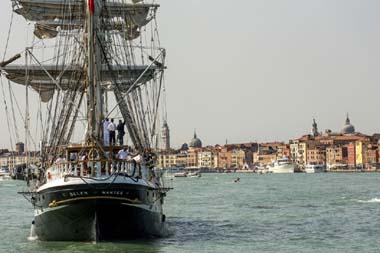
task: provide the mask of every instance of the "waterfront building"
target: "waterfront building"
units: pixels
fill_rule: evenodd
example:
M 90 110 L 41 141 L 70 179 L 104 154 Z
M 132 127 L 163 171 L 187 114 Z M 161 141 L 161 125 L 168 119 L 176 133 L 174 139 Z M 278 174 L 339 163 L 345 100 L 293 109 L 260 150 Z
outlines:
M 258 153 L 254 153 L 254 163 L 262 164 L 264 165 L 269 164 L 271 163 L 277 159 L 277 153 L 270 153 L 266 154 Z
M 291 157 L 290 145 L 288 144 L 282 144 L 277 146 L 277 159 L 286 157 L 290 159 Z
M 231 163 L 230 167 L 233 168 L 241 168 L 245 165 L 246 161 L 246 154 L 244 150 L 242 149 L 233 149 L 231 152 Z
M 232 159 L 231 154 L 231 153 L 229 150 L 228 146 L 223 146 L 225 147 L 218 147 L 217 158 L 217 168 L 230 168 Z
M 328 134 L 324 134 L 324 135 L 318 137 L 317 139 L 319 143 L 326 146 L 330 146 L 334 145 L 334 141 Z
M 366 163 L 366 147 L 365 143 L 361 141 L 357 141 L 356 144 L 356 166 L 358 166 L 360 168 L 364 168 Z
M 176 166 L 179 167 L 186 167 L 187 163 L 187 151 L 179 151 L 181 152 L 177 153 L 176 158 Z
M 269 164 L 278 159 L 278 151 L 280 146 L 283 146 L 283 143 L 277 142 L 271 142 L 269 143 L 262 143 L 258 145 L 258 147 L 257 151 L 253 153 L 253 161 L 254 163 L 263 164 Z
M 300 168 L 304 167 L 308 163 L 312 163 L 322 161 L 325 155 L 326 163 L 329 167 L 339 168 L 346 167 L 351 169 L 360 168 L 366 168 L 377 162 L 379 154 L 376 156 L 375 148 L 378 154 L 378 145 L 380 138 L 380 134 L 374 134 L 371 136 L 366 135 L 356 131 L 355 127 L 351 123 L 349 116 L 347 115 L 345 123 L 341 130 L 338 132 L 334 132 L 330 130 L 326 130 L 323 134 L 318 133 L 318 127 L 314 118 L 311 133 L 310 135 L 305 135 L 300 138 L 290 141 L 290 157 Z M 369 144 L 372 144 L 371 151 L 367 148 Z M 370 154 L 371 158 L 367 158 Z
M 292 161 L 296 163 L 298 167 L 303 168 L 304 168 L 307 163 L 307 153 L 308 143 L 312 143 L 310 141 L 310 135 L 306 135 L 296 140 L 291 140 L 290 143 L 290 157 Z
M 363 134 L 357 133 L 350 135 L 343 135 L 331 137 L 331 138 L 333 141 L 333 145 L 344 145 L 348 144 L 352 142 L 358 142 L 358 141 L 369 144 L 371 141 L 370 137 Z
M 333 146 L 331 147 L 327 147 L 326 150 L 326 161 L 327 169 L 331 170 L 336 169 L 340 169 L 347 165 L 344 161 L 344 152 L 345 154 L 343 147 L 337 146 Z
M 157 162 L 159 168 L 166 168 L 173 167 L 177 165 L 177 154 L 168 152 L 161 152 L 158 156 Z
M 217 145 L 212 149 L 217 160 L 216 164 L 216 168 L 234 168 L 251 167 L 255 156 L 254 153 L 258 148 L 258 143 L 252 143 L 232 144 L 227 144 L 223 146 Z
M 210 149 L 205 149 L 198 152 L 198 166 L 202 168 L 216 168 L 218 164 L 217 158 L 218 158 L 217 154 L 211 149 L 213 148 L 208 148 Z
M 379 169 L 379 147 L 376 143 L 376 145 L 372 144 L 370 144 L 367 146 L 366 159 L 367 157 L 366 164 L 366 168 L 369 169 Z
M 291 140 L 289 141 L 290 151 L 290 159 L 294 162 L 296 162 L 298 157 L 298 145 L 299 141 L 297 140 Z
M 5 152 L 0 155 L 0 166 L 5 166 L 9 168 L 9 169 L 13 169 L 16 165 L 20 165 L 30 163 L 36 163 L 40 161 L 39 153 L 37 152 L 28 152 L 28 154 L 11 151 L 7 151 L 9 152 Z
M 338 169 L 356 169 L 376 167 L 380 167 L 379 160 L 379 146 L 380 134 L 375 134 L 369 136 L 356 131 L 347 114 L 346 121 L 342 129 L 338 132 L 327 130 L 323 133 L 319 133 L 317 123 L 314 118 L 313 121 L 310 134 L 304 135 L 298 139 L 290 140 L 288 145 L 282 142 L 254 143 L 230 144 L 210 146 L 203 148 L 202 143 L 195 132 L 189 144 L 183 144 L 181 148 L 176 151 L 168 149 L 163 149 L 159 157 L 159 164 L 164 167 L 173 166 L 178 166 L 192 168 L 214 168 L 224 169 L 250 167 L 254 164 L 269 164 L 280 158 L 287 157 L 297 164 L 298 167 L 302 169 L 308 164 L 326 164 L 327 168 Z M 165 124 L 163 132 L 169 133 L 169 127 Z
M 307 156 L 306 161 L 307 159 L 308 164 L 326 164 L 326 146 L 322 145 L 318 145 L 320 146 L 316 146 L 307 150 Z
M 186 167 L 191 168 L 197 168 L 198 166 L 198 152 L 202 149 L 198 148 L 190 148 L 187 152 Z
M 161 150 L 158 154 L 157 163 L 157 167 L 160 168 L 180 167 L 186 167 L 187 163 L 187 151 L 183 151 L 181 150 L 175 151 L 171 150 L 169 151 L 165 151 Z
M 20 142 L 16 143 L 16 151 L 10 151 L 7 149 L 0 149 L 0 166 L 4 166 L 7 167 L 12 170 L 16 165 L 20 165 L 30 163 L 36 163 L 40 161 L 40 157 L 38 152 L 33 151 L 26 153 L 24 149 L 24 143 Z
M 347 149 L 347 164 L 350 169 L 355 169 L 356 167 L 356 146 L 355 142 L 351 142 L 345 145 L 345 146 Z

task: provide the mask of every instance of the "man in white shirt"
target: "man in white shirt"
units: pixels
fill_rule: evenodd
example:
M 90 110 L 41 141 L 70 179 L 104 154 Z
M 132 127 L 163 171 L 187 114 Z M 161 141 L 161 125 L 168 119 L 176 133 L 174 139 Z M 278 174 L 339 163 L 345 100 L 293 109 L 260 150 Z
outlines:
M 110 139 L 108 127 L 110 123 L 109 124 L 109 120 L 107 117 L 103 123 L 103 142 L 105 146 L 108 146 L 109 145 L 109 141 Z
M 118 154 L 118 159 L 123 160 L 127 160 L 127 158 L 130 154 L 130 153 L 125 147 L 119 151 Z
M 56 164 L 62 163 L 66 161 L 66 159 L 61 155 L 59 155 L 59 156 L 55 161 Z
M 115 136 L 116 124 L 115 126 L 114 121 L 112 118 L 111 121 L 109 124 L 107 130 L 108 128 L 109 134 L 109 145 L 115 145 Z

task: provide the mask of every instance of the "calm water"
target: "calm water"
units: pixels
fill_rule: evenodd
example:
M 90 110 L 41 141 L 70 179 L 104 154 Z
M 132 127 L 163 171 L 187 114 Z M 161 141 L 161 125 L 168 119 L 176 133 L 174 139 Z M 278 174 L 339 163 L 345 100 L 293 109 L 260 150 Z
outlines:
M 175 190 L 168 194 L 165 207 L 168 222 L 172 230 L 172 237 L 147 241 L 134 241 L 122 243 L 48 243 L 28 240 L 33 211 L 30 204 L 15 192 L 24 188 L 24 183 L 20 181 L 0 181 L 0 252 L 71 252 L 184 252 L 341 252 L 380 252 L 380 174 L 329 174 L 260 175 L 248 174 L 209 174 L 199 178 L 175 178 L 172 183 Z M 241 179 L 240 183 L 233 182 L 238 175 Z

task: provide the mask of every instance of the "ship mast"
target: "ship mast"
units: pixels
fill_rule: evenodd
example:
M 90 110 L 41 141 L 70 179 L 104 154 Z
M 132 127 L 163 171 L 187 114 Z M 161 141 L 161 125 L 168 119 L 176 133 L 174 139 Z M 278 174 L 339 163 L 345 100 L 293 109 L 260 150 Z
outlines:
M 92 140 L 95 128 L 95 114 L 94 107 L 95 103 L 94 88 L 94 61 L 93 57 L 94 57 L 93 53 L 94 49 L 93 46 L 93 42 L 94 30 L 93 32 L 94 20 L 93 14 L 90 10 L 91 1 L 93 5 L 93 0 L 87 0 L 87 5 L 88 7 L 86 12 L 87 22 L 87 32 L 88 36 L 87 51 L 87 72 L 88 77 L 87 84 L 87 97 L 88 105 L 87 103 L 88 126 L 88 132 L 87 134 L 89 139 Z
M 101 64 L 101 59 L 99 51 L 99 46 L 96 39 L 97 36 L 96 31 L 97 33 L 98 15 L 99 11 L 98 8 L 102 5 L 96 0 L 87 0 L 87 5 L 88 7 L 86 12 L 87 20 L 87 32 L 88 36 L 87 49 L 87 55 L 88 61 L 87 65 L 88 85 L 87 89 L 88 105 L 87 109 L 88 121 L 88 136 L 91 144 L 100 143 L 98 144 L 104 143 L 100 140 L 101 136 L 101 123 L 103 119 L 103 91 L 98 76 L 100 72 Z
M 12 0 L 14 12 L 35 23 L 34 35 L 42 41 L 56 38 L 52 59 L 42 62 L 37 59 L 36 52 L 29 50 L 31 64 L 28 68 L 30 79 L 25 74 L 25 65 L 11 64 L 16 58 L 12 59 L 1 65 L 0 69 L 11 82 L 26 86 L 38 92 L 46 115 L 39 118 L 46 123 L 40 134 L 46 146 L 46 157 L 52 157 L 51 161 L 59 152 L 60 147 L 69 144 L 78 119 L 78 113 L 88 121 L 84 124 L 86 129 L 84 142 L 95 148 L 103 145 L 102 136 L 102 122 L 105 116 L 111 114 L 115 108 L 119 109 L 126 125 L 129 139 L 140 152 L 152 146 L 156 137 L 156 130 L 160 101 L 164 87 L 165 51 L 161 46 L 155 17 L 159 4 L 138 1 L 91 0 Z M 116 106 L 108 112 L 107 93 L 116 101 Z M 82 104 L 87 108 L 83 114 L 81 110 Z M 43 51 L 45 46 L 37 49 Z

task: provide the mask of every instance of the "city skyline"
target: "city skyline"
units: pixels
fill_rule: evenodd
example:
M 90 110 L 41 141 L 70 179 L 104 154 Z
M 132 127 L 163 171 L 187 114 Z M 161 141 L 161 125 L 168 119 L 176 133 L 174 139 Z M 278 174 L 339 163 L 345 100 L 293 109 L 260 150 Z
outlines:
M 330 127 L 325 128 L 321 128 L 318 122 L 319 122 L 317 118 L 313 117 L 311 121 L 310 120 L 309 128 L 304 130 L 304 131 L 293 137 L 289 137 L 288 139 L 277 139 L 263 140 L 259 141 L 258 139 L 252 140 L 247 140 L 239 142 L 229 142 L 227 138 L 226 137 L 225 142 L 217 143 L 206 143 L 205 147 L 206 146 L 220 145 L 229 144 L 236 144 L 254 142 L 260 143 L 273 142 L 282 142 L 286 143 L 290 140 L 306 135 L 313 135 L 314 125 L 314 123 L 316 128 L 318 129 L 314 129 L 319 133 L 317 134 L 322 134 L 326 132 L 327 131 L 329 131 L 333 133 L 341 133 L 347 124 L 347 119 L 349 123 L 353 123 L 349 114 L 350 113 L 346 113 L 344 121 L 339 128 L 328 128 Z M 172 146 L 171 144 L 171 148 L 176 149 L 180 148 L 184 143 L 189 144 L 191 141 L 193 137 L 189 137 L 188 140 L 181 144 L 177 146 Z M 353 132 L 358 133 L 360 133 L 370 135 L 380 133 L 378 132 L 371 132 L 373 133 L 359 131 L 361 129 L 357 130 L 354 126 L 355 131 Z M 203 140 L 196 130 L 194 130 L 199 138 L 199 139 Z M 170 136 L 174 135 L 170 132 Z
M 353 0 L 341 0 L 308 2 L 297 0 L 280 1 L 244 1 L 239 3 L 210 1 L 205 2 L 195 1 L 187 2 L 187 8 L 183 12 L 181 2 L 161 3 L 165 7 L 158 10 L 162 44 L 167 50 L 167 62 L 168 68 L 166 78 L 167 94 L 168 124 L 171 130 L 171 146 L 179 146 L 191 139 L 194 127 L 205 144 L 224 144 L 226 139 L 230 142 L 288 140 L 310 128 L 313 116 L 317 119 L 320 130 L 327 128 L 338 130 L 343 125 L 346 112 L 350 112 L 350 117 L 359 132 L 368 133 L 380 132 L 380 118 L 376 117 L 380 102 L 378 98 L 380 77 L 377 70 L 380 63 L 380 34 L 378 10 L 380 2 L 370 0 L 358 2 Z M 32 25 L 28 24 L 18 15 L 14 15 L 14 31 L 26 31 L 12 35 L 6 57 L 21 51 L 32 38 Z M 0 50 L 4 52 L 11 13 L 11 2 L 5 1 L 0 11 L 2 19 Z M 10 145 L 7 135 L 1 135 L 0 141 L 5 147 Z M 8 129 L 3 115 L 0 124 L 1 129 Z M 4 104 L 0 111 L 4 116 Z

